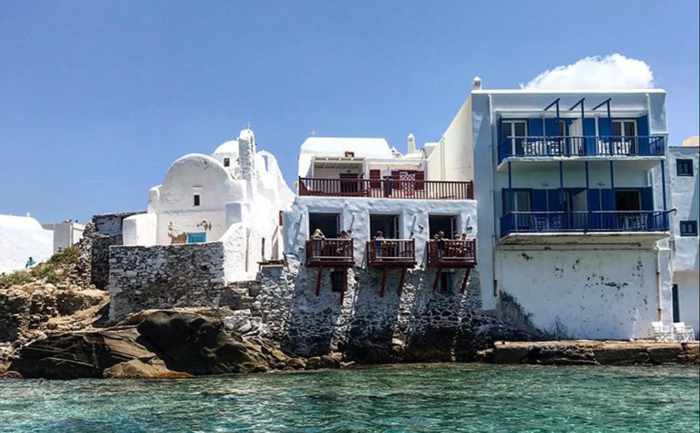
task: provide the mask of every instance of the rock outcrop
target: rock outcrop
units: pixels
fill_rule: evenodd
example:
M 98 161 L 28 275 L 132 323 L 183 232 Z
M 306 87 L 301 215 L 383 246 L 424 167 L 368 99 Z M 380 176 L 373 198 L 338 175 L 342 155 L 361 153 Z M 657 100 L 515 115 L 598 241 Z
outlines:
M 628 365 L 651 364 L 700 364 L 700 347 L 698 342 L 686 343 L 643 341 L 590 341 L 574 340 L 572 341 L 515 342 L 496 342 L 493 348 L 482 351 L 479 355 L 481 360 L 497 363 L 508 364 L 579 365 Z

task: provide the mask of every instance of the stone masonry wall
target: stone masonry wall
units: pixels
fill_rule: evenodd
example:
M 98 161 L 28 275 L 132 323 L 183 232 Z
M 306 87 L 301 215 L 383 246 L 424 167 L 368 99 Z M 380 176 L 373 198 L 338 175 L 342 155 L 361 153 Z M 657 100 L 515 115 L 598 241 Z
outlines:
M 110 319 L 114 320 L 144 309 L 182 307 L 220 307 L 224 288 L 224 251 L 222 242 L 145 247 L 137 246 L 111 246 L 109 262 L 109 291 L 111 296 Z
M 460 344 L 459 339 L 472 339 L 472 316 L 479 306 L 479 279 L 475 269 L 471 273 L 466 293 L 459 293 L 465 270 L 454 271 L 452 291 L 433 290 L 435 271 L 416 269 L 407 271 L 401 295 L 397 290 L 400 274 L 400 270 L 390 270 L 384 297 L 380 296 L 381 270 L 355 267 L 348 271 L 348 286 L 341 306 L 339 293 L 332 290 L 330 269 L 324 269 L 319 297 L 315 293 L 316 269 L 309 269 L 291 261 L 287 268 L 272 268 L 263 271 L 251 310 L 254 316 L 260 316 L 264 334 L 282 342 L 288 352 L 306 356 L 322 355 L 333 351 L 341 351 L 351 358 L 365 362 L 390 362 L 394 360 L 443 360 L 447 361 L 462 357 L 454 349 L 470 345 Z
M 92 219 L 92 224 L 94 231 L 89 232 L 92 239 L 91 254 L 92 258 L 91 269 L 91 281 L 98 289 L 104 289 L 107 287 L 109 275 L 109 249 L 111 245 L 123 245 L 122 230 L 122 223 L 125 218 L 143 212 L 126 212 L 122 213 L 94 215 Z

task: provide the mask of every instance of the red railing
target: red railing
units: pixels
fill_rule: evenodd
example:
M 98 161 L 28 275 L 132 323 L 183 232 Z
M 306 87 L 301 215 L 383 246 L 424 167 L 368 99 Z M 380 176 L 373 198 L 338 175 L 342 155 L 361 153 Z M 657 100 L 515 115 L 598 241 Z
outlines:
M 429 267 L 469 267 L 476 265 L 476 239 L 469 239 L 467 240 L 432 240 L 427 242 L 428 264 Z
M 299 177 L 298 192 L 300 196 L 325 196 L 360 197 L 403 199 L 453 199 L 462 200 L 474 198 L 473 181 L 443 181 L 421 180 L 373 179 L 308 178 Z
M 409 240 L 390 239 L 386 240 L 372 240 L 367 242 L 368 265 L 373 266 L 381 266 L 404 265 L 410 266 L 416 264 L 415 251 L 415 240 L 411 239 Z
M 354 261 L 353 258 L 353 239 L 325 239 L 321 240 L 306 240 L 306 266 L 352 266 Z

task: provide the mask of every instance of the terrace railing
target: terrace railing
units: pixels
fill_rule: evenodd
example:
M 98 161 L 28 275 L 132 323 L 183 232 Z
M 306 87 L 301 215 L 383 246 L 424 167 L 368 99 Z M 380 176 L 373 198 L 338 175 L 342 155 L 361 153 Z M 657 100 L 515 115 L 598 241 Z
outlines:
M 432 240 L 428 241 L 426 246 L 428 261 L 428 267 L 450 267 L 454 268 L 465 267 L 473 267 L 476 263 L 476 239 L 468 239 L 466 240 Z
M 326 266 L 330 267 L 335 266 L 352 266 L 354 261 L 353 258 L 353 239 L 325 239 L 319 240 L 313 239 L 306 241 L 306 265 L 311 267 Z
M 579 211 L 571 212 L 541 211 L 531 212 L 513 211 L 501 217 L 501 232 L 503 236 L 513 233 L 546 233 L 569 232 L 646 232 L 667 231 L 669 227 L 668 211 Z
M 300 196 L 362 197 L 400 199 L 411 199 L 462 200 L 474 198 L 473 182 L 467 181 L 402 180 L 394 179 L 350 179 L 328 178 L 311 178 L 299 177 L 298 192 Z
M 415 247 L 415 239 L 386 239 L 384 240 L 375 240 L 367 241 L 367 250 L 368 264 L 371 266 L 411 266 L 416 264 Z
M 534 136 L 530 137 L 509 137 L 500 142 L 499 153 L 500 159 L 511 157 L 562 157 L 585 156 L 663 156 L 665 152 L 665 141 L 663 136 L 585 136 L 555 137 Z

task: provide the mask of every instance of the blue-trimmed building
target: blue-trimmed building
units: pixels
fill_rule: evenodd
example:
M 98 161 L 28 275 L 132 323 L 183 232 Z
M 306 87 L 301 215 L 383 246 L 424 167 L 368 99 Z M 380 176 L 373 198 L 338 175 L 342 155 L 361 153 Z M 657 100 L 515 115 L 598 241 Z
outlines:
M 672 319 L 671 269 L 668 242 L 670 196 L 666 180 L 667 130 L 665 112 L 665 92 L 659 89 L 598 91 L 484 90 L 476 79 L 474 88 L 442 137 L 439 151 L 464 161 L 443 169 L 451 178 L 473 179 L 478 208 L 478 256 L 483 308 L 499 312 L 503 299 L 515 300 L 532 325 L 561 337 L 592 338 L 637 338 L 647 336 L 651 321 Z

